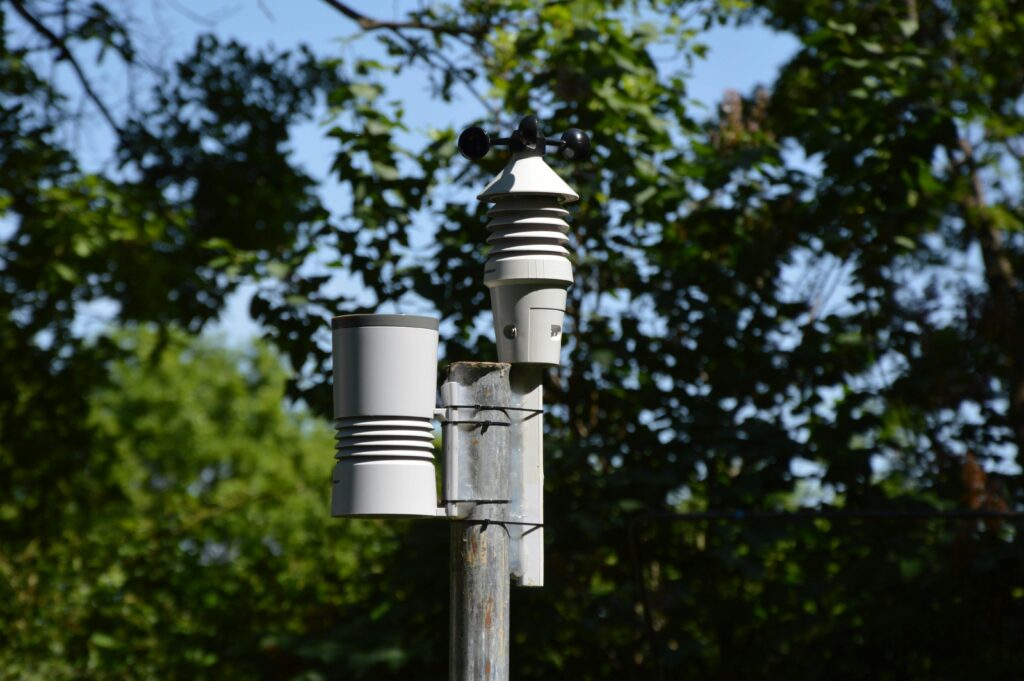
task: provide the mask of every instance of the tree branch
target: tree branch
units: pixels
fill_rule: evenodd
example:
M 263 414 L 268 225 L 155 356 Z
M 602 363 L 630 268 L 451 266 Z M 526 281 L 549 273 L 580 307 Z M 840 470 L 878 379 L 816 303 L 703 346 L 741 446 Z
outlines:
M 1008 390 L 1009 406 L 1007 415 L 1019 450 L 1024 453 L 1024 292 L 1004 244 L 1002 234 L 986 212 L 987 204 L 983 179 L 971 144 L 964 134 L 956 140 L 964 159 L 955 164 L 963 167 L 971 184 L 971 191 L 964 199 L 964 222 L 975 234 L 980 247 L 994 315 L 1001 321 L 997 334 L 1009 362 Z
M 62 38 L 58 36 L 38 19 L 29 12 L 21 0 L 11 0 L 12 5 L 19 16 L 25 21 L 39 34 L 46 39 L 57 52 L 59 58 L 67 61 L 75 73 L 88 98 L 92 101 L 106 121 L 117 134 L 121 135 L 121 129 L 106 105 L 94 90 L 84 71 Z
M 338 0 L 322 0 L 327 4 L 355 22 L 365 31 L 388 30 L 404 42 L 413 55 L 417 56 L 433 68 L 440 68 L 451 74 L 458 81 L 494 116 L 498 115 L 497 109 L 476 87 L 472 80 L 453 62 L 441 52 L 432 55 L 404 34 L 403 30 L 421 30 L 457 38 L 468 36 L 479 38 L 486 30 L 486 26 L 480 25 L 471 28 L 424 23 L 419 21 L 406 21 L 398 22 L 377 20 L 355 10 Z M 440 67 L 433 59 L 440 61 Z
M 1024 304 L 1024 299 L 1020 290 L 1020 282 L 1006 253 L 1001 234 L 984 215 L 987 205 L 983 181 L 970 143 L 965 137 L 961 137 L 958 142 L 970 180 L 972 192 L 968 200 L 968 211 L 972 210 L 977 212 L 979 219 L 975 225 L 981 247 L 990 278 L 997 281 L 1001 292 Z
M 372 18 L 357 11 L 337 0 L 322 0 L 327 4 L 358 24 L 365 31 L 370 31 L 383 29 L 396 31 L 404 29 L 419 30 L 454 36 L 467 35 L 478 37 L 486 30 L 483 26 L 465 27 L 449 25 L 431 24 L 419 21 L 385 21 Z

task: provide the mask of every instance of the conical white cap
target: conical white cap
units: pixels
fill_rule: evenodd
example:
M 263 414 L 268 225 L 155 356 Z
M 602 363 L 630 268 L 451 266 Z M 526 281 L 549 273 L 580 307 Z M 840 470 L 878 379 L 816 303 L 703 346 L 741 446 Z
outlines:
M 514 155 L 499 175 L 492 180 L 477 198 L 482 201 L 493 202 L 512 195 L 554 196 L 560 203 L 567 203 L 579 200 L 579 195 L 552 169 L 547 165 L 542 156 L 535 151 L 526 151 Z

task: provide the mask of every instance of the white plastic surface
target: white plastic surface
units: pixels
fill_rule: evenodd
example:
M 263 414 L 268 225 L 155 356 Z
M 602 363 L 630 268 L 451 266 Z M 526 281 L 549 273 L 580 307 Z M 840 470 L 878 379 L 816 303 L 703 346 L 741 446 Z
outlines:
M 381 325 L 374 325 L 376 318 L 362 319 L 359 325 L 335 327 L 332 331 L 334 374 L 334 403 L 337 461 L 334 471 L 332 490 L 332 516 L 381 517 L 436 516 L 437 505 L 432 422 L 435 408 L 438 332 L 418 326 L 388 325 L 384 316 Z
M 337 439 L 361 438 L 386 438 L 390 437 L 405 438 L 413 438 L 419 440 L 433 441 L 435 434 L 431 431 L 418 430 L 388 429 L 358 430 L 345 428 L 347 429 L 338 429 L 336 436 Z
M 518 421 L 512 429 L 512 472 L 511 497 L 508 511 L 511 519 L 521 524 L 509 525 L 511 554 L 511 568 L 513 579 L 521 587 L 542 587 L 544 583 L 543 425 L 542 413 L 518 412 Z M 540 366 L 521 365 L 513 367 L 510 378 L 514 404 L 526 410 L 543 410 L 543 372 Z
M 562 202 L 570 202 L 579 200 L 579 195 L 547 165 L 542 156 L 528 152 L 514 155 L 499 175 L 488 184 L 478 198 L 484 201 L 494 201 L 510 194 L 552 195 Z
M 334 470 L 332 490 L 332 516 L 384 517 L 437 516 L 436 487 L 433 462 L 411 459 L 363 460 L 347 458 L 338 461 Z
M 425 418 L 413 419 L 400 419 L 385 417 L 370 417 L 359 416 L 346 418 L 335 418 L 335 424 L 337 429 L 362 428 L 392 428 L 413 429 L 434 430 L 430 419 Z M 434 418 L 438 417 L 435 412 Z
M 339 453 L 336 460 L 341 461 L 354 457 L 365 459 L 377 458 L 381 459 L 402 458 L 415 458 L 433 462 L 434 458 L 433 450 L 431 449 L 396 446 L 386 447 L 376 446 L 364 448 L 353 448 Z
M 433 451 L 433 441 L 409 438 L 387 437 L 369 437 L 367 438 L 346 438 L 338 440 L 338 450 L 341 455 L 345 454 L 347 449 L 358 450 L 377 448 L 400 448 L 421 449 L 429 452 Z
M 378 416 L 430 419 L 435 408 L 438 332 L 430 329 L 396 326 L 362 326 L 333 329 L 334 391 L 335 417 Z
M 526 255 L 511 253 L 499 259 L 489 260 L 485 266 L 485 284 L 491 288 L 519 284 L 528 285 L 535 289 L 558 288 L 564 292 L 573 282 L 572 266 L 569 260 L 563 256 L 548 254 Z
M 550 365 L 559 365 L 566 296 L 566 288 L 539 288 L 527 284 L 491 287 L 491 294 L 496 340 L 499 358 L 505 362 Z
M 559 365 L 566 295 L 566 290 L 573 282 L 572 266 L 569 259 L 567 211 L 561 205 L 579 198 L 537 153 L 525 152 L 514 156 L 502 173 L 491 182 L 479 198 L 496 204 L 488 211 L 491 249 L 485 266 L 485 283 L 490 290 L 499 360 L 516 364 Z

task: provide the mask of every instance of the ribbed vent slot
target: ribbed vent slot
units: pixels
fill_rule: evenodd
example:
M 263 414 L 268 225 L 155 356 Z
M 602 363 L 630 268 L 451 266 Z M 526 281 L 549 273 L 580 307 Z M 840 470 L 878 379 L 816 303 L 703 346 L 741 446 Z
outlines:
M 488 212 L 491 219 L 487 228 L 493 233 L 487 240 L 492 246 L 489 258 L 531 255 L 539 255 L 568 257 L 569 252 L 567 248 L 569 224 L 565 220 L 570 213 L 560 206 L 555 197 L 507 197 L 498 201 Z
M 410 419 L 382 417 L 335 418 L 336 459 L 347 456 L 360 456 L 394 458 L 412 458 L 433 459 L 435 433 L 429 419 Z

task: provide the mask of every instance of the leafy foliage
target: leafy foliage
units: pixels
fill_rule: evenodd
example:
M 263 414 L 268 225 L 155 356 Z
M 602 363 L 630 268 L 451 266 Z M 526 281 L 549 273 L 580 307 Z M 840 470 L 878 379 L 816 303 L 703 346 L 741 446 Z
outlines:
M 5 557 L 3 613 L 7 643 L 0 657 L 5 677 L 22 679 L 87 678 L 251 678 L 264 674 L 288 677 L 331 649 L 289 644 L 300 634 L 335 625 L 341 612 L 354 623 L 371 618 L 372 602 L 394 532 L 385 524 L 324 524 L 329 488 L 322 455 L 333 447 L 330 429 L 301 411 L 282 409 L 285 378 L 279 359 L 264 348 L 244 354 L 219 349 L 211 342 L 189 342 L 176 332 L 161 350 L 154 333 L 131 333 L 118 339 L 126 357 L 110 366 L 110 382 L 90 395 L 88 421 L 95 431 L 95 452 L 107 454 L 108 470 L 85 470 L 94 477 L 104 474 L 104 491 L 76 510 L 76 518 L 53 536 L 40 536 Z M 350 670 L 373 666 L 350 658 Z M 77 481 L 82 475 L 66 470 L 66 478 Z
M 119 359 L 123 345 L 85 342 L 71 330 L 79 303 L 115 299 L 121 320 L 200 330 L 246 276 L 260 283 L 251 311 L 296 373 L 285 389 L 317 415 L 329 414 L 325 316 L 424 298 L 446 319 L 446 360 L 493 359 L 483 285 L 483 209 L 467 198 L 501 167 L 497 154 L 474 166 L 454 158 L 454 131 L 439 131 L 419 149 L 406 149 L 403 106 L 387 99 L 387 72 L 425 67 L 441 99 L 472 91 L 495 113 L 485 126 L 510 126 L 514 114 L 536 111 L 550 132 L 577 126 L 593 136 L 593 158 L 557 168 L 584 198 L 572 217 L 577 282 L 570 291 L 565 362 L 547 385 L 547 587 L 513 592 L 513 667 L 521 678 L 819 678 L 953 678 L 1015 676 L 1024 624 L 1020 526 L 1007 522 L 661 522 L 663 511 L 794 508 L 1006 510 L 1020 508 L 1019 450 L 1024 442 L 1024 242 L 1021 238 L 1021 14 L 1013 2 L 612 2 L 435 4 L 394 23 L 345 14 L 384 43 L 390 62 L 356 61 L 348 73 L 311 55 L 274 56 L 205 39 L 119 132 L 121 177 L 80 172 L 46 113 L 65 107 L 50 83 L 24 64 L 25 49 L 5 46 L 0 67 L 4 100 L 1 199 L 15 224 L 2 267 L 4 379 L 19 397 L 0 403 L 0 478 L 12 501 L 2 501 L 4 574 L 14 599 L 12 663 L 48 676 L 108 675 L 380 678 L 444 676 L 446 532 L 437 524 L 392 528 L 327 522 L 313 480 L 330 465 L 309 418 L 279 411 L 284 379 L 265 354 L 246 375 L 228 367 L 240 360 L 200 346 L 183 354 L 171 333 L 136 337 L 143 359 Z M 768 89 L 726 94 L 718 112 L 704 117 L 686 97 L 687 70 L 704 52 L 700 31 L 720 22 L 756 20 L 799 37 L 801 48 Z M 322 96 L 330 108 L 335 173 L 351 203 L 341 215 L 327 215 L 310 180 L 287 157 L 288 130 Z M 414 216 L 434 216 L 436 246 L 423 255 L 409 248 Z M 82 37 L 123 41 L 125 33 L 92 26 Z M 362 290 L 338 285 L 337 273 L 358 277 Z M 337 549 L 322 547 L 326 532 L 337 533 Z

